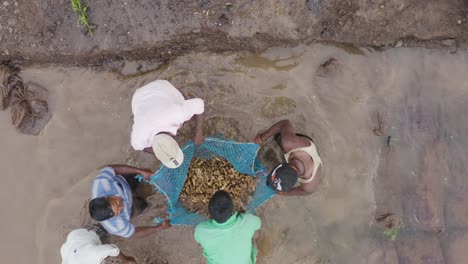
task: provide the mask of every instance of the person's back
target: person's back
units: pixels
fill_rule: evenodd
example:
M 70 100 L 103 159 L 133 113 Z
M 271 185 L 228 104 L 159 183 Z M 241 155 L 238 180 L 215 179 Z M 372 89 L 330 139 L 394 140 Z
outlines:
M 255 263 L 257 252 L 256 248 L 252 241 L 255 231 L 261 227 L 261 221 L 259 217 L 246 213 L 240 214 L 236 213 L 232 214 L 232 201 L 228 193 L 219 190 L 210 201 L 210 213 L 213 219 L 208 220 L 199 224 L 195 230 L 195 239 L 203 247 L 203 254 L 206 258 L 208 264 L 251 264 Z M 219 214 L 221 210 L 224 216 Z M 225 200 L 224 202 L 219 200 Z

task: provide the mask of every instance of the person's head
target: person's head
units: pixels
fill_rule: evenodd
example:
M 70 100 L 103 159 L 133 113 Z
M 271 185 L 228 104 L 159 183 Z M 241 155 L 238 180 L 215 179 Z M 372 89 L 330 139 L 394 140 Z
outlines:
M 89 210 L 91 217 L 97 221 L 104 221 L 109 219 L 115 216 L 120 214 L 124 208 L 124 204 L 123 199 L 117 196 L 111 196 L 105 197 L 96 198 L 90 201 L 89 206 Z
M 157 159 L 161 161 L 165 166 L 172 169 L 179 167 L 182 163 L 184 159 L 184 155 L 178 144 L 174 138 L 170 135 L 165 133 L 160 133 L 155 135 L 153 139 L 153 146 L 152 144 L 153 151 Z
M 233 212 L 233 203 L 230 195 L 227 191 L 220 190 L 215 193 L 211 198 L 209 202 L 209 206 L 208 207 L 211 218 L 215 220 L 218 223 L 223 223 L 225 222 L 232 216 Z
M 298 179 L 298 173 L 296 169 L 287 163 L 279 164 L 272 170 L 267 179 L 267 184 L 277 191 L 281 191 L 286 192 L 291 190 L 295 185 Z

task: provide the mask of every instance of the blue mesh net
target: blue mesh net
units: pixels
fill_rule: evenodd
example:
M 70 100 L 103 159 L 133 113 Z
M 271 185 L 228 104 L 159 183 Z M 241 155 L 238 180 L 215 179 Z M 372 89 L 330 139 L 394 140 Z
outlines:
M 241 143 L 212 137 L 208 137 L 199 147 L 190 142 L 182 148 L 184 155 L 184 161 L 182 165 L 175 169 L 170 169 L 162 165 L 160 169 L 152 176 L 149 183 L 153 185 L 157 191 L 166 197 L 168 204 L 168 214 L 172 225 L 195 225 L 207 219 L 202 215 L 194 213 L 190 213 L 180 204 L 178 200 L 186 179 L 189 167 L 193 157 L 204 159 L 218 157 L 222 157 L 229 161 L 237 171 L 243 174 L 247 174 L 256 177 L 260 177 L 255 191 L 250 202 L 246 205 L 246 212 L 254 212 L 256 208 L 275 195 L 274 191 L 266 185 L 266 181 L 267 173 L 257 156 L 259 145 L 252 143 Z M 163 219 L 156 217 L 153 222 L 158 223 Z

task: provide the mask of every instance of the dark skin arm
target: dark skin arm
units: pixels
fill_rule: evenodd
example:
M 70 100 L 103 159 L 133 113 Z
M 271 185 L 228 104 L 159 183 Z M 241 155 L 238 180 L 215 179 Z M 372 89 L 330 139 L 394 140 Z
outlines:
M 281 120 L 275 124 L 263 133 L 259 133 L 254 139 L 255 143 L 259 144 L 263 143 L 271 137 L 279 133 L 281 136 L 281 147 L 283 152 L 287 152 L 296 148 L 310 145 L 309 140 L 303 137 L 297 136 L 294 128 L 289 120 Z M 317 174 L 315 179 L 310 183 L 302 184 L 298 186 L 287 192 L 276 192 L 280 195 L 301 196 L 308 195 L 312 193 L 316 190 L 319 180 L 319 174 Z
M 136 227 L 135 230 L 133 237 L 140 238 L 145 237 L 152 234 L 157 232 L 171 227 L 170 222 L 168 219 L 161 224 L 156 226 L 146 226 Z
M 144 169 L 139 169 L 131 166 L 123 165 L 110 165 L 110 167 L 112 167 L 117 175 L 123 175 L 141 174 L 145 179 L 149 180 L 153 173 L 152 171 Z
M 195 131 L 192 141 L 193 139 L 193 141 L 195 145 L 199 145 L 203 143 L 205 139 L 203 132 L 204 113 L 198 115 L 194 115 L 195 123 Z M 152 147 L 149 147 L 144 149 L 142 150 L 147 153 L 154 154 Z
M 310 194 L 314 192 L 312 191 L 306 191 L 303 187 L 303 185 L 300 185 L 287 192 L 282 192 L 278 191 L 277 193 L 278 195 L 295 196 L 305 196 Z
M 254 140 L 256 144 L 262 144 L 271 137 L 279 133 L 281 136 L 281 141 L 283 152 L 287 152 L 295 148 L 305 146 L 310 145 L 309 141 L 303 137 L 297 136 L 294 128 L 289 120 L 281 120 L 264 132 L 257 135 Z
M 142 150 L 147 153 L 154 154 L 154 152 L 152 148 L 153 147 L 149 147 Z
M 197 115 L 194 116 L 195 120 L 195 133 L 193 139 L 195 145 L 200 145 L 205 139 L 204 134 L 203 136 L 203 131 L 204 113 Z
M 117 259 L 123 263 L 126 264 L 135 264 L 137 263 L 135 259 L 132 257 L 124 255 L 121 251 L 120 254 L 115 258 Z

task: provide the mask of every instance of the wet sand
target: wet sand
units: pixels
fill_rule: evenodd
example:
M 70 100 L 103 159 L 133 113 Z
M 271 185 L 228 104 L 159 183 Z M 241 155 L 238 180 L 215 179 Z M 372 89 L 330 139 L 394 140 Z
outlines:
M 323 181 L 318 191 L 308 197 L 274 197 L 257 211 L 264 223 L 256 241 L 260 251 L 259 263 L 362 263 L 377 258 L 388 248 L 406 252 L 398 242 L 408 236 L 412 241 L 428 230 L 419 230 L 408 218 L 420 209 L 408 209 L 405 199 L 426 190 L 417 183 L 419 173 L 424 173 L 424 152 L 427 145 L 437 141 L 447 145 L 450 160 L 444 160 L 448 169 L 458 171 L 457 177 L 429 174 L 431 188 L 438 188 L 437 204 L 445 206 L 446 189 L 467 183 L 461 175 L 467 175 L 461 162 L 468 159 L 464 147 L 468 141 L 468 106 L 464 103 L 468 98 L 468 59 L 465 53 L 454 54 L 444 51 L 400 48 L 379 52 L 343 48 L 317 44 L 292 48 L 273 48 L 262 54 L 232 53 L 217 55 L 207 53 L 187 55 L 179 58 L 158 70 L 137 76 L 127 76 L 106 72 L 96 72 L 90 69 L 43 66 L 28 67 L 23 72 L 23 79 L 41 84 L 50 90 L 53 117 L 41 135 L 34 137 L 17 134 L 9 123 L 9 112 L 0 113 L 0 130 L 3 138 L 0 162 L 6 173 L 0 192 L 4 201 L 2 205 L 4 236 L 2 255 L 14 263 L 60 263 L 59 248 L 69 230 L 79 227 L 88 221 L 84 207 L 89 196 L 90 182 L 99 167 L 111 163 L 128 163 L 157 168 L 157 162 L 149 155 L 132 151 L 129 142 L 132 122 L 130 100 L 135 89 L 155 79 L 168 79 L 186 95 L 206 99 L 207 134 L 220 132 L 241 141 L 248 141 L 275 122 L 286 118 L 290 119 L 300 132 L 310 135 L 316 144 L 323 161 Z M 157 256 L 171 263 L 203 263 L 200 249 L 194 240 L 191 227 L 176 227 L 141 240 L 116 240 L 124 252 L 139 256 Z M 406 227 L 393 243 L 383 236 L 374 219 L 377 213 L 388 211 L 401 215 Z M 272 141 L 263 146 L 261 154 L 267 166 L 280 156 Z M 379 111 L 385 123 L 385 134 L 379 137 L 373 134 Z M 429 239 L 445 250 L 444 234 L 431 234 Z M 388 153 L 387 137 L 392 136 L 391 147 L 395 153 Z M 464 227 L 457 223 L 445 233 Z M 336 61 L 321 68 L 332 56 Z M 449 259 L 461 259 L 455 255 Z

